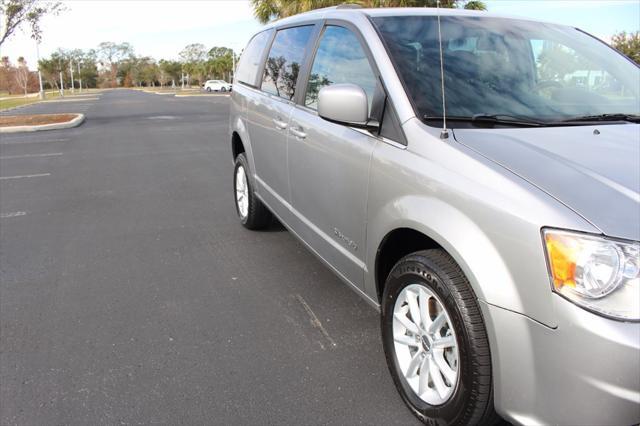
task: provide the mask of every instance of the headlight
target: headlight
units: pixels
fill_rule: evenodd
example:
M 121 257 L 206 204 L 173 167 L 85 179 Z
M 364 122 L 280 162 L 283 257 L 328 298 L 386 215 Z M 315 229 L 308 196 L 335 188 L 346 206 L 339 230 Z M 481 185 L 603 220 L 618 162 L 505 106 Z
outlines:
M 546 229 L 543 234 L 548 265 L 554 291 L 562 295 L 571 301 L 585 308 L 614 318 L 626 320 L 640 320 L 640 244 L 636 242 L 623 242 L 601 237 L 571 232 Z

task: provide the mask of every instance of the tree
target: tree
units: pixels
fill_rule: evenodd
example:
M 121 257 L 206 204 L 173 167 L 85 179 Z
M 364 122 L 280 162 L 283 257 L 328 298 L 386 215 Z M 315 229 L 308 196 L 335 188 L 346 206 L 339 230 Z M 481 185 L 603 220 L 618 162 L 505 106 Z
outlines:
M 214 59 L 227 56 L 231 57 L 233 54 L 233 50 L 229 48 L 225 47 L 212 47 L 208 52 L 208 54 L 207 54 L 210 59 Z
M 159 70 L 158 66 L 153 58 L 147 57 L 143 57 L 138 59 L 136 66 L 137 76 L 137 80 L 141 83 L 147 86 L 155 86 L 155 83 L 158 79 Z
M 2 21 L 2 27 L 0 31 L 0 47 L 23 23 L 28 23 L 31 28 L 31 36 L 35 41 L 40 41 L 42 37 L 42 32 L 40 26 L 40 20 L 47 15 L 56 15 L 64 9 L 63 5 L 59 2 L 44 2 L 37 0 L 0 0 L 0 13 Z
M 119 44 L 112 42 L 103 42 L 98 45 L 97 52 L 99 59 L 106 64 L 111 64 L 116 63 L 120 61 L 133 55 L 134 53 L 133 47 L 128 43 L 126 42 Z
M 48 59 L 44 58 L 39 61 L 39 68 L 42 74 L 42 76 L 51 88 L 59 89 L 58 79 L 59 67 L 59 61 L 54 57 L 55 53 Z
M 617 34 L 612 37 L 611 45 L 616 49 L 624 54 L 632 60 L 638 64 L 640 64 L 640 31 L 636 31 L 635 33 L 628 33 L 624 31 Z
M 98 72 L 97 61 L 97 54 L 94 49 L 84 50 L 77 49 L 72 51 L 72 55 L 74 63 L 74 69 L 77 74 L 75 78 L 79 80 L 81 79 L 83 87 L 96 87 L 97 85 Z M 80 71 L 78 74 L 78 67 Z
M 188 85 L 191 85 L 191 75 L 194 74 L 201 83 L 204 69 L 202 65 L 207 54 L 206 48 L 203 44 L 195 43 L 186 46 L 179 54 L 185 71 L 187 74 Z
M 251 0 L 255 17 L 262 23 L 266 23 L 273 20 L 324 7 L 328 7 L 343 4 L 344 0 Z M 438 4 L 438 0 L 355 0 L 350 2 L 365 7 L 436 7 Z M 445 8 L 461 8 L 477 10 L 486 10 L 486 6 L 483 1 L 475 0 L 440 0 L 440 7 Z
M 473 10 L 486 11 L 487 7 L 485 3 L 481 1 L 475 0 L 470 0 L 465 3 L 463 7 L 468 10 Z
M 103 42 L 98 45 L 97 52 L 97 56 L 102 67 L 106 69 L 104 85 L 112 87 L 116 87 L 118 84 L 117 78 L 119 71 L 119 64 L 125 59 L 133 57 L 134 55 L 133 47 L 127 42 L 119 44 L 112 42 Z
M 225 79 L 230 76 L 233 70 L 234 54 L 232 49 L 225 47 L 215 47 L 210 49 L 208 53 L 209 58 L 204 65 L 205 69 L 205 74 L 208 78 L 211 77 L 218 79 Z
M 15 78 L 17 83 L 24 93 L 25 97 L 27 96 L 27 91 L 29 83 L 30 72 L 27 65 L 26 61 L 24 57 L 18 57 L 18 66 L 15 74 Z
M 165 60 L 164 59 L 159 61 L 160 76 L 159 78 L 162 85 L 166 84 L 170 79 L 175 86 L 177 80 L 178 82 L 181 75 L 182 65 L 179 61 Z
M 13 84 L 15 81 L 14 74 L 15 76 L 15 69 L 11 64 L 8 56 L 3 56 L 0 61 L 0 91 L 7 91 L 10 95 L 12 92 Z

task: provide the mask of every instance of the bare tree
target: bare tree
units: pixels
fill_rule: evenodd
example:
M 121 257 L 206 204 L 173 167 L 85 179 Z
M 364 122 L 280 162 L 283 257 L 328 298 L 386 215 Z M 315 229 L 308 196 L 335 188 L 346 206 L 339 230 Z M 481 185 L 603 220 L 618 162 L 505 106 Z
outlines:
M 27 91 L 29 82 L 30 72 L 27 65 L 26 60 L 22 57 L 18 57 L 18 66 L 15 73 L 15 78 L 18 85 L 24 92 L 25 98 L 27 95 Z
M 134 57 L 133 47 L 127 42 L 119 44 L 111 42 L 103 42 L 98 45 L 97 54 L 101 65 L 108 70 L 108 76 L 109 84 L 113 87 L 117 87 L 117 76 L 120 63 L 124 61 L 125 59 Z
M 198 78 L 200 84 L 202 83 L 203 71 L 202 65 L 207 54 L 206 47 L 200 43 L 195 43 L 186 46 L 179 54 L 179 56 L 187 73 L 187 77 L 188 85 L 191 86 L 191 76 L 194 75 Z
M 0 14 L 2 22 L 2 26 L 0 29 L 0 47 L 23 23 L 27 22 L 31 28 L 31 37 L 37 41 L 41 41 L 42 33 L 40 26 L 40 21 L 43 16 L 50 14 L 56 15 L 64 9 L 63 5 L 59 2 L 55 1 L 51 1 L 45 2 L 37 0 L 0 0 Z

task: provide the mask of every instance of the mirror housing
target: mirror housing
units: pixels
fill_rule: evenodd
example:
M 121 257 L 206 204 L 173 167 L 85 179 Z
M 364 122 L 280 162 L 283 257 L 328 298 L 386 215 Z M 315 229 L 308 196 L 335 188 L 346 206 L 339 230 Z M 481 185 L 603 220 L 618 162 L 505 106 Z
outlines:
M 368 101 L 366 92 L 359 86 L 352 84 L 336 84 L 323 87 L 319 92 L 318 97 L 318 115 L 323 118 L 329 121 L 354 127 L 363 128 L 371 128 L 373 123 L 369 123 L 368 114 Z

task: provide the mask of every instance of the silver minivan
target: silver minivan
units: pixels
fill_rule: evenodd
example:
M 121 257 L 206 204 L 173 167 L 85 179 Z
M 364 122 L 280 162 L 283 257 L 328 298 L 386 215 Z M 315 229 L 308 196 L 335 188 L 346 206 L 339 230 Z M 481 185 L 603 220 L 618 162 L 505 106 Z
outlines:
M 268 226 L 274 216 L 358 294 L 381 312 L 381 335 L 389 369 L 402 399 L 416 416 L 429 425 L 493 424 L 503 418 L 515 424 L 628 425 L 640 423 L 640 67 L 604 43 L 576 28 L 470 11 L 422 9 L 362 9 L 339 7 L 319 10 L 271 23 L 251 39 L 239 62 L 231 98 L 230 139 L 235 164 L 234 189 L 237 212 L 244 227 L 255 230 Z

